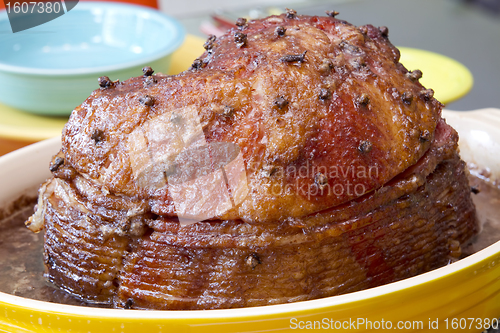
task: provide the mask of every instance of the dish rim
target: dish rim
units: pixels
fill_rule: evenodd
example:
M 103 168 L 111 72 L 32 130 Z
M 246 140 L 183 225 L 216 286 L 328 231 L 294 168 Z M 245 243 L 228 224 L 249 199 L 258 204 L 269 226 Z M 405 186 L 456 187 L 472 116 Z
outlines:
M 443 72 L 452 73 L 455 77 L 454 79 L 460 78 L 461 85 L 455 87 L 454 91 L 448 90 L 437 90 L 435 95 L 445 95 L 435 97 L 445 105 L 453 102 L 463 97 L 469 93 L 474 86 L 474 77 L 470 69 L 461 62 L 453 58 L 443 54 L 428 50 L 413 47 L 401 46 L 397 46 L 397 47 L 401 54 L 401 58 L 406 57 L 410 57 L 423 59 L 421 66 L 428 62 L 431 59 L 437 62 L 444 67 L 448 67 L 448 69 Z M 423 80 L 426 80 L 428 73 L 424 68 L 420 68 L 424 70 L 424 75 Z M 431 83 L 430 84 L 422 83 L 427 87 L 431 87 L 436 86 Z M 406 66 L 403 58 L 401 63 Z M 409 71 L 414 69 L 406 67 Z M 449 69 L 451 66 L 452 70 Z
M 97 1 L 87 1 L 85 2 L 79 2 L 77 6 L 70 11 L 87 11 L 100 8 L 105 10 L 110 9 L 126 10 L 139 15 L 139 12 L 153 16 L 159 20 L 172 26 L 174 35 L 172 42 L 155 52 L 154 54 L 118 64 L 92 67 L 86 67 L 75 69 L 42 69 L 29 67 L 9 65 L 4 63 L 0 60 L 0 73 L 18 74 L 30 77 L 35 77 L 44 76 L 49 78 L 54 77 L 94 76 L 100 73 L 105 72 L 109 73 L 123 70 L 141 65 L 145 63 L 150 63 L 158 60 L 171 54 L 181 46 L 186 36 L 185 28 L 174 18 L 157 10 L 147 7 L 139 5 L 127 3 L 107 2 L 105 3 Z M 0 21 L 9 20 L 5 9 L 0 10 Z

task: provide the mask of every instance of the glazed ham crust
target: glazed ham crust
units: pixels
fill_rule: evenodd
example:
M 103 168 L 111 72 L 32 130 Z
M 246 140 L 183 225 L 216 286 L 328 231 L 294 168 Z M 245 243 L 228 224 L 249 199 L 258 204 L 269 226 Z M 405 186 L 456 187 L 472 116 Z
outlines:
M 464 163 L 458 155 L 458 134 L 440 118 L 441 104 L 418 82 L 420 71 L 408 72 L 399 62 L 399 51 L 387 40 L 387 31 L 369 25 L 358 27 L 331 17 L 297 16 L 291 13 L 248 22 L 218 38 L 210 38 L 205 45 L 207 51 L 193 63 L 193 68 L 176 76 L 154 75 L 146 68 L 145 75 L 122 82 L 100 81 L 101 86 L 80 106 L 75 109 L 63 132 L 62 148 L 50 165 L 54 176 L 41 187 L 37 210 L 27 223 L 34 232 L 45 228 L 44 260 L 48 280 L 85 301 L 139 309 L 212 309 L 276 304 L 336 295 L 389 283 L 437 268 L 460 256 L 461 248 L 478 230 Z M 189 192 L 196 184 L 187 170 L 207 178 L 203 171 L 211 164 L 226 170 L 210 184 L 223 179 L 233 204 L 196 223 L 182 224 L 176 194 L 189 201 Z M 203 205 L 221 194 L 210 185 L 206 195 L 193 197 Z M 181 179 L 192 186 L 176 192 Z M 234 176 L 238 166 L 244 171 L 240 178 Z M 232 186 L 234 178 L 245 186 Z M 196 155 L 207 156 L 206 160 L 192 158 Z
M 290 19 L 283 15 L 252 22 L 242 29 L 234 30 L 207 44 L 208 51 L 194 64 L 195 68 L 175 76 L 137 77 L 96 91 L 80 106 L 76 108 L 64 130 L 62 154 L 66 163 L 103 192 L 130 198 L 135 201 L 147 201 L 154 214 L 175 216 L 175 209 L 167 185 L 151 188 L 140 187 L 134 174 L 134 165 L 140 163 L 140 158 L 132 154 L 128 138 L 140 131 L 150 151 L 161 150 L 154 145 L 160 140 L 165 147 L 170 140 L 156 130 L 177 114 L 195 109 L 207 142 L 232 142 L 240 148 L 245 162 L 250 193 L 238 206 L 214 218 L 241 219 L 249 223 L 271 222 L 300 217 L 346 202 L 378 188 L 419 160 L 429 147 L 442 107 L 399 62 L 399 52 L 378 29 L 371 26 L 357 27 L 335 18 L 299 16 Z M 325 186 L 346 189 L 358 185 L 357 191 L 314 191 L 317 186 Z M 357 177 L 351 173 L 352 169 L 372 171 L 369 176 Z M 318 170 L 330 170 L 334 166 L 341 175 L 319 175 Z M 245 34 L 245 44 L 240 47 L 235 34 Z M 278 27 L 285 29 L 283 37 L 275 31 Z

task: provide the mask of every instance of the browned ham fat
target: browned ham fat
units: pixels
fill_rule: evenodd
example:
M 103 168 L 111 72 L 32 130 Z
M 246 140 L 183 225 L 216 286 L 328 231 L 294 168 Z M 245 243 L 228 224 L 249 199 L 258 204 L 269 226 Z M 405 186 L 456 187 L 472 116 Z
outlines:
M 45 230 L 44 258 L 48 280 L 85 301 L 137 309 L 215 309 L 279 304 L 336 295 L 389 283 L 437 268 L 460 256 L 462 247 L 479 231 L 464 162 L 458 157 L 457 134 L 441 117 L 442 106 L 420 82 L 421 71 L 408 71 L 399 61 L 399 51 L 388 41 L 388 30 L 367 25 L 358 27 L 336 18 L 338 13 L 332 11 L 325 17 L 298 15 L 290 9 L 286 14 L 253 21 L 239 20 L 233 29 L 220 37 L 209 36 L 203 53 L 187 71 L 174 76 L 156 74 L 147 66 L 143 75 L 121 82 L 107 80 L 74 110 L 63 131 L 62 146 L 49 167 L 54 176 L 41 186 L 37 210 L 27 223 L 33 231 Z

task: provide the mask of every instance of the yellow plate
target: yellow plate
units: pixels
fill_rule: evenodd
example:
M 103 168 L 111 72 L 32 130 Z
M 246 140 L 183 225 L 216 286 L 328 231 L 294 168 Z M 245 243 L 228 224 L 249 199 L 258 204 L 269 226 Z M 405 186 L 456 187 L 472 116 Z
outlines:
M 435 92 L 435 98 L 445 105 L 462 97 L 470 91 L 473 85 L 473 77 L 470 71 L 464 65 L 453 59 L 437 53 L 419 49 L 404 47 L 399 47 L 401 54 L 400 62 L 409 70 L 419 69 L 423 72 L 423 76 L 420 81 L 423 86 L 427 88 L 432 88 Z

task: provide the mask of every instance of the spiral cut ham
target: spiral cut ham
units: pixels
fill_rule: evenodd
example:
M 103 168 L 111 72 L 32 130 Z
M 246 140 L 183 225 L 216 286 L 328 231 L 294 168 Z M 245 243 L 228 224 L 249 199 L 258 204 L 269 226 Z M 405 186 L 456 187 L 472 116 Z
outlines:
M 187 71 L 171 77 L 144 68 L 144 75 L 121 82 L 100 78 L 100 88 L 74 110 L 63 132 L 61 149 L 49 165 L 53 175 L 40 189 L 37 209 L 26 225 L 35 232 L 45 229 L 44 256 L 47 280 L 85 301 L 135 309 L 208 309 L 256 306 L 292 302 L 342 294 L 386 284 L 434 269 L 460 257 L 462 248 L 478 231 L 475 209 L 471 199 L 465 166 L 458 153 L 458 135 L 440 116 L 442 105 L 419 82 L 421 71 L 409 72 L 399 61 L 399 52 L 388 40 L 388 28 L 356 27 L 335 17 L 300 16 L 290 9 L 286 14 L 253 21 L 238 20 L 237 27 L 220 37 L 211 36 L 205 44 L 206 51 Z

